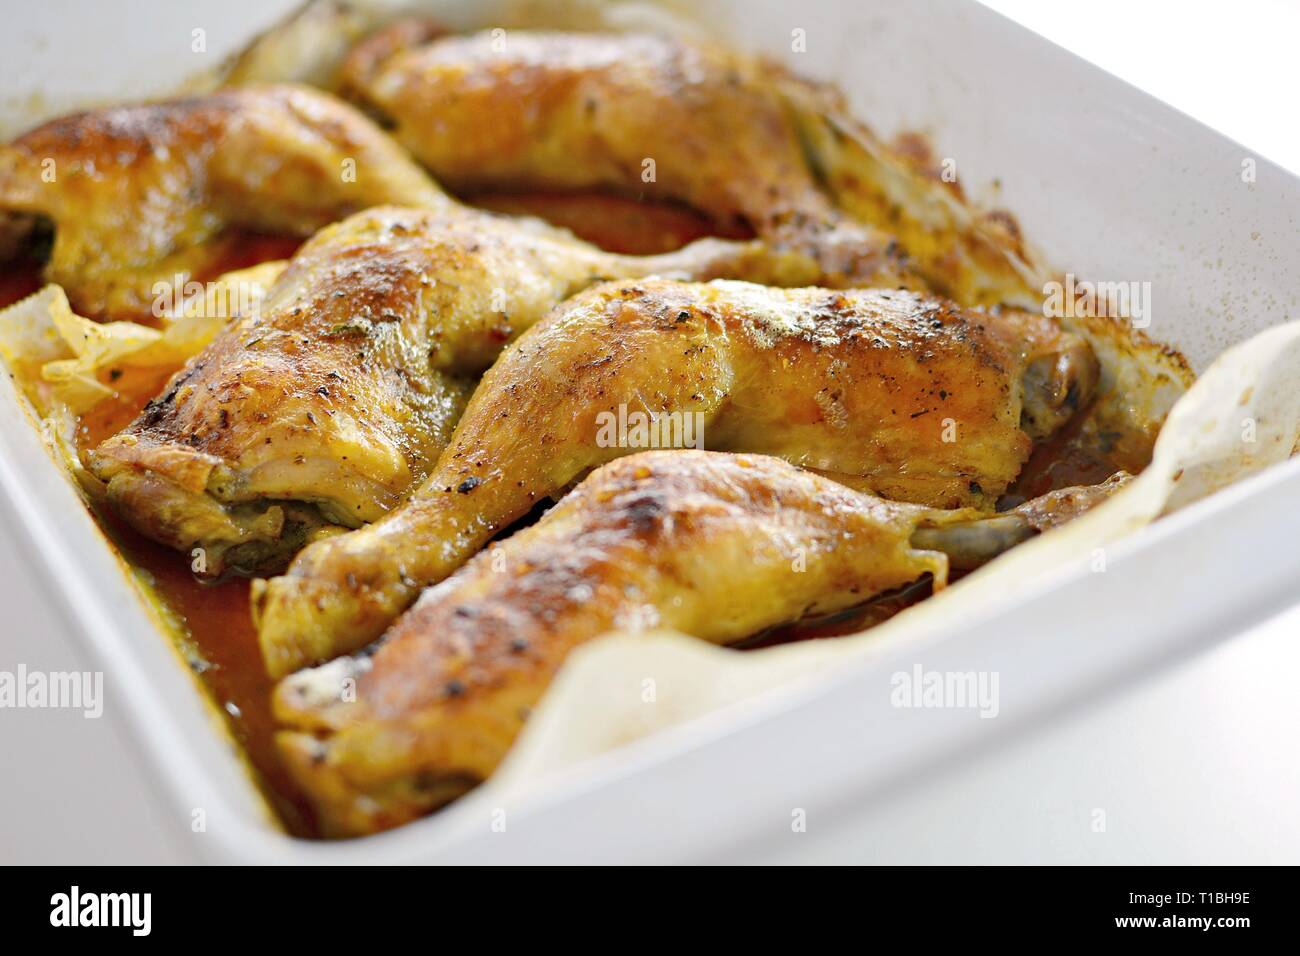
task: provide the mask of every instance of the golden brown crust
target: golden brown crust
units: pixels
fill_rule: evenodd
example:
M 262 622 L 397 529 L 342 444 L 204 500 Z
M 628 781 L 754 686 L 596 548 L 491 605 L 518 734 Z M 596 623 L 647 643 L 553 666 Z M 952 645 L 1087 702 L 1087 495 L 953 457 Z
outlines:
M 890 237 L 843 216 L 820 189 L 767 64 L 714 46 L 656 35 L 509 31 L 437 38 L 429 42 L 422 26 L 405 22 L 361 45 L 342 69 L 343 89 L 394 129 L 392 134 L 448 186 L 457 191 L 508 188 L 577 190 L 606 189 L 628 195 L 684 202 L 709 215 L 721 229 L 743 227 L 779 246 L 811 255 L 832 284 L 914 284 Z
M 319 524 L 353 527 L 379 518 L 402 501 L 408 488 L 424 478 L 451 436 L 475 377 L 509 342 L 563 299 L 606 276 L 656 273 L 706 277 L 718 274 L 750 274 L 769 281 L 782 279 L 787 257 L 769 255 L 756 244 L 705 240 L 661 256 L 631 257 L 608 254 L 537 221 L 522 221 L 451 205 L 439 211 L 377 207 L 322 230 L 300 250 L 261 304 L 259 314 L 243 316 L 182 370 L 130 426 L 97 449 L 90 463 L 119 511 L 146 535 L 182 550 L 204 547 L 207 573 L 218 574 L 231 562 L 247 570 L 273 573 Z M 263 517 L 284 500 L 298 502 L 284 522 Z M 792 278 L 808 278 L 796 261 Z M 159 480 L 173 484 L 160 495 Z
M 678 451 L 641 453 L 600 468 L 533 527 L 490 549 L 424 597 L 389 633 L 371 658 L 341 661 L 285 680 L 275 695 L 276 716 L 289 728 L 279 739 L 294 773 L 316 804 L 327 831 L 340 836 L 392 826 L 425 812 L 492 773 L 570 650 L 612 628 L 677 628 L 714 643 L 728 643 L 787 620 L 842 609 L 932 572 L 941 586 L 945 567 L 942 556 L 912 548 L 907 540 L 925 509 L 879 501 L 769 457 Z
M 291 85 L 230 89 L 205 96 L 75 114 L 41 126 L 0 149 L 0 209 L 52 219 L 56 238 L 46 277 L 64 286 L 75 308 L 88 316 L 138 318 L 151 312 L 154 282 L 207 275 L 219 250 L 213 242 L 229 225 L 304 236 L 350 213 L 382 202 L 437 207 L 447 202 L 438 189 L 396 144 L 355 109 L 325 93 Z
M 1022 313 L 965 312 L 939 300 L 891 290 L 773 289 L 736 281 L 693 284 L 647 279 L 603 284 L 566 302 L 519 340 L 485 375 L 435 470 L 407 504 L 370 527 L 314 545 L 299 553 L 287 574 L 256 588 L 254 606 L 264 653 L 274 674 L 359 647 L 375 637 L 419 590 L 452 572 L 497 532 L 595 466 L 650 445 L 625 423 L 655 415 L 670 426 L 668 439 L 699 439 L 699 447 L 770 454 L 807 467 L 858 477 L 859 485 L 884 496 L 940 507 L 991 506 L 1018 473 L 1032 446 L 1023 412 L 1033 406 L 1035 430 L 1063 423 L 1096 377 L 1087 348 L 1046 319 Z

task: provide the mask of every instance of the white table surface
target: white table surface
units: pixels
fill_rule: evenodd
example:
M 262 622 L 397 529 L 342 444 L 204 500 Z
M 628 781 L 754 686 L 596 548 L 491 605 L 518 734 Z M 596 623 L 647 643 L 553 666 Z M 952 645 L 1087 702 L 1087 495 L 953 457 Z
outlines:
M 1300 696 L 1294 689 L 1300 666 L 1300 607 L 1141 683 L 1118 690 L 1106 701 L 1040 729 L 907 792 L 871 817 L 818 821 L 799 840 L 738 855 L 745 862 L 1142 862 L 1191 863 L 1300 862 Z M 1300 35 L 1300 3 L 1283 0 L 1237 0 L 1233 3 L 1144 0 L 992 0 L 988 4 L 1292 170 L 1300 172 L 1300 127 L 1295 122 L 1295 37 Z M 0 710 L 0 863 L 178 863 L 195 859 L 194 835 L 143 781 L 142 762 L 127 740 L 110 703 L 101 720 L 86 720 L 78 712 Z M 36 596 L 43 592 L 15 541 L 12 517 L 0 506 L 0 669 L 74 670 L 85 667 L 62 619 Z M 265 21 L 287 6 L 284 0 L 225 2 L 210 10 L 256 6 Z M 1105 832 L 1094 830 L 1095 810 L 1105 812 Z

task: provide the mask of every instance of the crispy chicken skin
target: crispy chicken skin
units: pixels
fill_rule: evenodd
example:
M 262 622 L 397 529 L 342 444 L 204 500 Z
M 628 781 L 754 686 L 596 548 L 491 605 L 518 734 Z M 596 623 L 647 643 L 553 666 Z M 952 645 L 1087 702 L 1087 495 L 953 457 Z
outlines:
M 513 189 L 605 190 L 687 203 L 725 227 L 746 226 L 774 244 L 816 257 L 830 285 L 897 285 L 912 282 L 889 237 L 841 214 L 820 187 L 804 156 L 797 131 L 772 80 L 776 66 L 714 46 L 654 35 L 513 31 L 442 37 L 438 26 L 407 19 L 361 43 L 342 68 L 342 89 L 393 129 L 393 135 L 452 190 Z
M 64 287 L 76 310 L 97 318 L 132 318 L 149 313 L 156 281 L 172 281 L 175 275 L 205 277 L 221 253 L 220 233 L 231 226 L 304 236 L 355 211 L 383 203 L 439 207 L 450 202 L 399 146 L 353 107 L 325 93 L 301 87 L 269 86 L 232 89 L 206 96 L 79 113 L 50 122 L 0 147 L 0 213 L 52 220 L 55 239 L 45 278 Z
M 984 520 L 974 511 L 939 511 L 876 499 L 774 458 L 695 451 L 653 451 L 625 458 L 599 468 L 533 526 L 495 545 L 423 596 L 384 636 L 372 655 L 344 658 L 283 680 L 273 696 L 281 750 L 329 835 L 355 835 L 395 826 L 435 809 L 492 774 L 569 652 L 610 629 L 671 628 L 720 644 L 731 643 L 777 624 L 847 608 L 931 573 L 938 588 L 947 580 L 946 527 L 959 529 L 954 548 L 969 555 L 972 537 L 979 537 L 986 560 L 1022 539 L 1029 522 L 1014 514 Z M 993 523 L 990 533 L 978 534 L 981 523 Z M 1077 499 L 1086 508 L 1096 498 Z
M 291 770 L 315 804 L 326 833 L 357 834 L 398 825 L 437 807 L 491 774 L 571 649 L 612 628 L 674 628 L 722 645 L 800 616 L 843 609 L 932 572 L 941 585 L 946 573 L 942 555 L 910 548 L 907 540 L 926 509 L 877 500 L 772 458 L 680 451 L 642 453 L 596 471 L 535 525 L 490 548 L 422 598 L 387 634 L 372 657 L 345 658 L 284 680 L 274 694 L 275 715 L 288 729 L 277 738 Z M 355 699 L 346 702 L 341 689 L 346 678 L 355 679 Z
M 311 545 L 297 556 L 286 575 L 254 585 L 254 610 L 265 660 L 274 675 L 365 646 L 428 585 L 447 577 L 498 532 L 593 468 L 638 449 L 691 438 L 712 449 L 770 454 L 810 468 L 852 477 L 856 486 L 890 498 L 933 506 L 990 508 L 1019 472 L 1035 440 L 1049 437 L 1088 397 L 1096 384 L 1097 366 L 1087 344 L 1038 315 L 971 312 L 906 291 L 781 290 L 727 280 L 700 285 L 653 279 L 603 284 L 564 303 L 507 350 L 484 377 L 437 466 L 408 502 L 369 527 Z M 659 415 L 656 445 L 617 424 L 636 415 Z
M 803 273 L 781 274 L 787 257 L 768 255 L 760 244 L 704 240 L 661 256 L 631 257 L 608 254 L 538 220 L 519 220 L 450 205 L 440 211 L 378 207 L 321 230 L 291 261 L 255 315 L 241 318 L 184 368 L 128 428 L 100 445 L 89 461 L 115 509 L 145 535 L 181 550 L 205 549 L 205 573 L 215 575 L 230 567 L 270 574 L 313 536 L 376 520 L 399 503 L 410 486 L 424 477 L 447 443 L 476 377 L 508 342 L 563 299 L 604 277 L 658 274 L 698 277 L 749 273 L 766 281 L 803 278 Z

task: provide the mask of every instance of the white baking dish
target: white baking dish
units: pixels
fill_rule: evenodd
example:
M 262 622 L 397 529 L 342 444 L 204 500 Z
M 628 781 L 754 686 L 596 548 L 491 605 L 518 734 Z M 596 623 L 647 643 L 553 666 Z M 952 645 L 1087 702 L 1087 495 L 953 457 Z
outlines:
M 998 611 L 924 643 L 889 649 L 824 680 L 717 713 L 573 768 L 507 802 L 488 787 L 429 819 L 381 836 L 337 844 L 312 844 L 282 836 L 268 816 L 219 724 L 126 583 L 98 530 L 50 461 L 6 381 L 0 388 L 0 476 L 12 513 L 49 576 L 49 600 L 65 603 L 129 714 L 158 777 L 184 820 L 198 806 L 207 812 L 207 832 L 195 847 L 212 859 L 281 862 L 492 860 L 680 860 L 710 856 L 741 840 L 789 835 L 794 810 L 818 813 L 852 802 L 858 808 L 963 748 L 1021 730 L 1052 709 L 1085 700 L 1103 687 L 1229 635 L 1291 602 L 1300 559 L 1287 545 L 1299 532 L 1300 466 L 1291 461 L 1137 533 L 1107 554 L 1107 573 L 1092 574 L 1085 561 L 1031 587 Z M 1300 313 L 1300 180 L 979 6 L 963 0 L 769 3 L 709 0 L 693 8 L 734 44 L 786 59 L 797 71 L 835 81 L 850 95 L 855 112 L 883 133 L 917 127 L 930 131 L 940 155 L 954 158 L 970 192 L 1010 207 L 1050 263 L 1088 277 L 1152 283 L 1152 337 L 1176 346 L 1201 370 L 1223 347 Z M 184 61 L 163 31 L 140 31 L 129 59 L 90 39 L 110 8 L 80 10 L 77 34 L 37 9 L 30 28 L 0 36 L 5 124 L 92 99 L 165 90 Z M 902 711 L 889 705 L 889 676 L 920 661 L 928 670 L 997 670 L 1002 688 L 1000 717 L 990 721 L 963 710 Z M 278 10 L 263 4 L 240 32 L 230 11 L 209 16 L 214 51 L 273 20 Z M 456 26 L 492 25 L 496 4 L 428 3 Z M 42 102 L 22 98 L 50 82 L 63 83 Z M 794 30 L 804 30 L 808 53 L 791 52 Z M 72 52 L 84 75 L 60 72 Z M 43 51 L 29 40 L 33 31 L 54 39 Z M 1254 183 L 1242 181 L 1243 160 L 1254 160 Z M 493 830 L 498 810 L 506 810 L 507 832 Z M 147 78 L 131 72 L 133 63 L 151 63 Z

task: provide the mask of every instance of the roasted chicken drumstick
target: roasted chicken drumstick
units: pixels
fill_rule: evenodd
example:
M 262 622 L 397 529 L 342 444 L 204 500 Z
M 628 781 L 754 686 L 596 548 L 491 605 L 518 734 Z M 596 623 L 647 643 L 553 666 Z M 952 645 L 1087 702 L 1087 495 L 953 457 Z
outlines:
M 311 536 L 376 520 L 402 501 L 408 488 L 425 476 L 448 441 L 477 375 L 493 361 L 505 344 L 566 297 L 605 277 L 656 274 L 700 278 L 734 274 L 771 282 L 807 280 L 805 260 L 769 254 L 761 244 L 701 240 L 673 253 L 647 257 L 610 255 L 538 220 L 521 220 L 449 205 L 438 211 L 377 207 L 322 230 L 300 250 L 262 303 L 259 314 L 243 317 L 186 366 L 128 428 L 99 446 L 89 461 L 115 509 L 145 535 L 181 550 L 204 548 L 204 573 L 216 575 L 228 567 L 264 573 L 276 572 Z
M 930 574 L 941 588 L 949 568 L 944 548 L 987 559 L 1033 533 L 1033 513 L 982 518 L 974 511 L 939 511 L 877 499 L 773 458 L 691 451 L 638 453 L 597 470 L 537 523 L 480 554 L 450 578 L 430 590 L 394 625 L 372 655 L 344 658 L 283 680 L 274 697 L 281 751 L 330 835 L 353 835 L 391 827 L 433 810 L 491 775 L 572 648 L 612 629 L 672 628 L 724 645 L 773 625 L 853 606 Z M 1089 494 L 1053 501 L 1057 521 L 1090 506 L 1119 484 Z
M 386 202 L 440 208 L 451 202 L 401 148 L 356 109 L 328 94 L 302 87 L 264 86 L 226 90 L 213 95 L 75 114 L 48 123 L 0 147 L 0 215 L 49 219 L 54 226 L 54 242 L 45 277 L 63 286 L 76 310 L 93 318 L 133 318 L 150 313 L 155 282 L 206 275 L 222 252 L 219 240 L 224 229 L 234 226 L 302 237 L 355 211 Z
M 284 576 L 254 586 L 254 606 L 264 656 L 273 675 L 359 648 L 375 638 L 425 587 L 453 572 L 498 532 L 596 466 L 649 445 L 621 432 L 617 423 L 641 415 L 678 423 L 699 447 L 771 454 L 804 466 L 840 475 L 866 491 L 934 507 L 991 506 L 1019 472 L 1035 441 L 1049 437 L 1088 399 L 1096 383 L 1097 365 L 1088 345 L 1039 315 L 961 311 L 947 303 L 903 291 L 778 290 L 740 282 L 687 283 L 652 279 L 603 284 L 562 304 L 506 351 L 484 377 L 436 467 L 408 502 L 367 528 L 312 544 L 300 553 Z
M 891 238 L 840 213 L 820 187 L 774 79 L 779 67 L 711 45 L 661 36 L 636 34 L 491 31 L 469 36 L 442 36 L 438 26 L 406 19 L 362 43 L 343 66 L 343 90 L 393 129 L 393 134 L 449 188 L 459 192 L 492 189 L 608 190 L 686 203 L 725 227 L 743 225 L 774 245 L 815 257 L 827 278 L 820 284 L 897 285 L 910 281 Z

